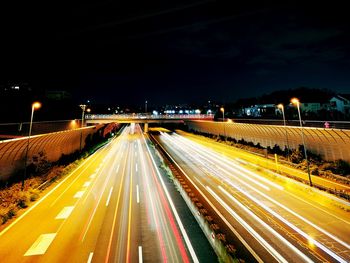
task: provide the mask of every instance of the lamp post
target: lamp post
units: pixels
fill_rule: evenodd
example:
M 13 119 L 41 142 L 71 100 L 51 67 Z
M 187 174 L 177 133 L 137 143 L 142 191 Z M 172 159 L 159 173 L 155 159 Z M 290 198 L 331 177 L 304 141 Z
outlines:
M 80 153 L 82 149 L 82 129 L 84 125 L 84 116 L 87 105 L 84 104 L 80 104 L 82 105 L 79 105 L 82 110 L 82 114 L 81 125 L 80 142 Z
M 32 129 L 32 124 L 33 120 L 34 112 L 35 109 L 39 109 L 41 107 L 41 103 L 39 102 L 35 102 L 32 104 L 31 117 L 28 136 L 27 142 L 27 145 L 26 150 L 24 162 L 24 176 L 23 176 L 21 189 L 23 190 L 24 188 L 24 183 L 25 179 L 27 176 L 27 161 L 29 148 L 30 140 Z
M 284 105 L 282 104 L 278 104 L 277 106 L 280 110 L 281 108 L 283 119 L 285 132 L 287 147 L 287 158 L 289 162 L 289 143 L 287 130 L 286 126 L 286 122 L 284 109 Z
M 223 124 L 224 136 L 226 142 L 225 126 L 224 121 L 224 110 L 225 112 L 224 107 L 221 107 L 220 110 L 223 114 L 223 118 L 222 119 Z
M 224 123 L 224 107 L 221 107 L 220 110 L 223 114 L 223 116 L 222 120 Z
M 295 98 L 292 98 L 291 101 L 294 104 L 296 104 L 298 112 L 299 119 L 300 123 L 301 133 L 302 140 L 304 151 L 305 157 L 307 164 L 307 169 L 309 181 L 310 186 L 312 186 L 312 182 L 310 172 L 309 163 L 307 155 L 307 151 L 305 143 L 303 129 L 301 117 L 300 108 L 300 104 L 299 99 Z

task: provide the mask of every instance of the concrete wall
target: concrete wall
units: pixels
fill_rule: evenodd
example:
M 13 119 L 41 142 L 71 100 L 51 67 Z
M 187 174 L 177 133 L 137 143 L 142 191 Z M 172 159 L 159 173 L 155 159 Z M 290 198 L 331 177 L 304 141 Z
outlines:
M 287 144 L 287 136 L 288 140 L 289 148 L 295 149 L 302 144 L 301 133 L 300 127 L 287 126 L 287 127 L 275 125 L 266 125 L 226 122 L 198 121 L 185 121 L 189 128 L 198 131 L 218 135 L 228 136 L 237 140 L 243 139 L 250 142 L 257 143 L 264 147 L 268 146 L 272 147 L 277 144 L 282 150 Z M 304 128 L 304 135 L 307 149 L 313 152 L 321 155 L 324 159 L 333 161 L 338 159 L 342 159 L 350 162 L 350 130 L 316 128 Z
M 85 144 L 85 139 L 88 135 L 93 134 L 99 130 L 104 125 L 92 126 L 79 129 L 57 132 L 32 136 L 29 141 L 28 159 L 28 165 L 34 154 L 44 151 L 48 160 L 52 162 L 56 161 L 64 154 L 70 154 L 80 149 L 80 137 L 82 133 L 82 148 Z M 28 137 L 24 137 L 22 138 L 0 141 L 0 180 L 6 180 L 16 171 L 24 169 L 24 159 L 28 142 Z

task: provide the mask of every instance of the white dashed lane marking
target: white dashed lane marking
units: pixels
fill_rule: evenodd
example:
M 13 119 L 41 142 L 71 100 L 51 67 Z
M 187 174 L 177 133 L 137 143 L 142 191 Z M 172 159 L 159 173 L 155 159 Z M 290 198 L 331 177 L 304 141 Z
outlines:
M 43 234 L 39 236 L 39 237 L 28 250 L 24 255 L 25 256 L 41 255 L 45 254 L 46 251 L 54 239 L 56 235 L 56 233 L 50 233 L 48 234 Z
M 68 218 L 72 211 L 73 211 L 74 207 L 75 206 L 67 206 L 69 207 L 64 207 L 61 211 L 56 217 L 55 219 L 64 219 Z
M 78 191 L 74 196 L 74 198 L 81 198 L 83 195 L 85 191 Z

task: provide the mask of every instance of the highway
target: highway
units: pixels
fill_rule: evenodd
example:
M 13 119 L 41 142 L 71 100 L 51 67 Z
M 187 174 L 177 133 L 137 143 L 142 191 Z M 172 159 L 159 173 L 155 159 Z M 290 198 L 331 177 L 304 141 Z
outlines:
M 162 132 L 159 136 L 155 136 L 194 187 L 203 197 L 211 210 L 216 212 L 229 229 L 235 234 L 245 247 L 254 257 L 257 262 L 350 262 L 350 222 L 349 210 L 342 209 L 335 200 L 311 190 L 308 186 L 290 180 L 280 180 L 277 176 L 252 170 L 241 160 L 229 154 L 223 150 L 219 151 L 208 143 L 203 145 L 175 133 L 169 134 Z
M 0 233 L 0 262 L 7 262 L 138 262 L 199 262 L 196 254 L 169 193 L 158 170 L 139 125 L 132 124 L 123 130 L 118 137 L 92 155 L 72 173 L 68 175 L 51 189 L 38 201 Z

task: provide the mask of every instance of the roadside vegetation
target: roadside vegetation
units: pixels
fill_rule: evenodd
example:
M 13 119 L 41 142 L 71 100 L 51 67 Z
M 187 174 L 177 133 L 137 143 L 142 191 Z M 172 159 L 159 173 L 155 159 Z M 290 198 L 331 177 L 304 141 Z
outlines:
M 19 170 L 8 180 L 0 182 L 0 226 L 6 223 L 17 215 L 21 209 L 27 208 L 33 202 L 37 200 L 45 189 L 57 181 L 77 168 L 80 163 L 99 148 L 107 143 L 113 134 L 114 130 L 110 130 L 107 134 L 99 132 L 87 137 L 85 146 L 81 153 L 78 151 L 68 155 L 63 154 L 57 162 L 49 162 L 46 156 L 46 153 L 42 151 L 33 156 L 27 167 L 27 176 L 25 180 L 24 186 L 22 190 L 22 181 L 24 174 L 24 170 Z

